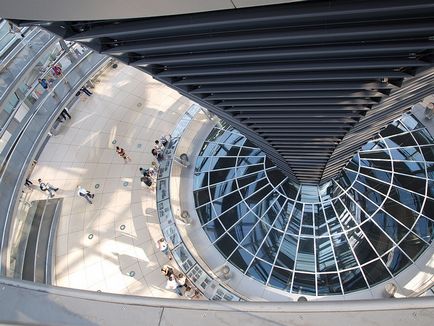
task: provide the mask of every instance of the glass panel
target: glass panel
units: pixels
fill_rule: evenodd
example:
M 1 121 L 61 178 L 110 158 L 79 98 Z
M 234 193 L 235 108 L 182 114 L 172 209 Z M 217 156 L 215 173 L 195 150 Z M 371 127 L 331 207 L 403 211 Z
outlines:
M 337 261 L 339 269 L 347 269 L 353 267 L 357 265 L 357 263 L 349 246 L 347 240 L 344 235 L 336 235 L 331 237 L 332 242 L 334 247 Z
M 411 262 L 398 247 L 396 247 L 387 254 L 383 256 L 382 257 L 383 262 L 385 263 L 387 267 L 393 274 L 393 275 L 397 275 L 400 271 L 407 267 L 411 264 Z
M 413 232 L 415 233 L 422 239 L 429 243 L 431 243 L 433 239 L 434 235 L 434 222 L 430 220 L 423 216 L 419 216 L 417 222 L 413 228 Z
M 337 295 L 342 294 L 342 291 L 340 283 L 338 274 L 336 273 L 329 273 L 327 274 L 319 274 L 317 275 L 317 279 L 318 295 Z
M 235 224 L 233 228 L 229 231 L 233 238 L 238 240 L 239 241 L 243 240 L 244 238 L 256 224 L 258 219 L 257 218 L 254 214 L 250 213 L 247 213 L 241 220 Z
M 311 204 L 305 204 L 304 207 L 301 234 L 304 235 L 308 235 L 313 236 L 313 208 Z
M 214 217 L 216 216 L 213 213 L 211 204 L 207 204 L 197 209 L 196 209 L 199 219 L 200 220 L 203 225 Z
M 208 173 L 195 173 L 194 178 L 194 189 L 198 189 L 204 187 L 208 185 Z
M 367 288 L 368 287 L 363 277 L 361 270 L 358 268 L 352 270 L 340 273 L 341 278 L 343 287 L 345 293 L 348 293 Z
M 413 177 L 396 174 L 394 176 L 394 183 L 399 186 L 404 187 L 402 188 L 408 189 L 423 195 L 425 194 L 425 180 L 418 178 L 413 178 Z
M 315 281 L 315 274 L 311 274 L 299 273 L 295 272 L 294 280 L 292 288 L 292 293 L 303 294 L 310 294 L 314 295 L 316 294 Z
M 325 272 L 336 271 L 336 264 L 333 252 L 332 244 L 329 238 L 317 238 L 316 241 L 317 266 L 317 272 Z
M 382 262 L 382 261 L 383 260 L 379 259 L 369 264 L 362 267 L 364 273 L 368 282 L 371 287 L 386 280 L 390 278 L 390 274 L 389 273 Z
M 316 205 L 315 212 L 315 234 L 317 237 L 320 236 L 324 236 L 328 235 L 328 232 L 326 223 L 323 211 L 322 206 Z
M 426 161 L 429 161 L 434 162 L 434 145 L 430 145 L 428 146 L 424 146 L 422 147 L 422 151 Z
M 401 205 L 400 203 L 387 199 L 384 204 L 383 207 L 384 210 L 408 228 L 411 228 L 416 220 L 418 215 L 419 214 Z
M 410 133 L 407 133 L 399 135 L 393 136 L 389 138 L 384 138 L 384 140 L 383 140 L 390 148 L 397 147 L 413 146 L 417 146 L 417 145 Z
M 362 229 L 364 233 L 368 236 L 371 243 L 379 254 L 381 255 L 389 250 L 393 247 L 393 244 L 386 235 L 386 234 L 371 221 L 368 221 L 362 225 L 361 226 Z
M 248 252 L 239 246 L 236 251 L 232 254 L 228 261 L 238 268 L 243 272 L 245 271 L 253 258 L 253 256 Z
M 218 220 L 219 219 L 214 219 L 207 224 L 203 226 L 203 228 L 211 242 L 213 242 L 221 236 L 225 231 L 225 230 L 222 225 Z
M 223 255 L 223 256 L 227 257 L 230 256 L 232 252 L 236 249 L 237 245 L 235 241 L 227 234 L 225 234 L 221 239 L 216 242 L 216 246 Z
M 270 228 L 268 225 L 262 222 L 258 222 L 251 232 L 249 233 L 241 243 L 242 246 L 247 250 L 255 256 L 256 252 L 261 245 L 263 240 L 264 240 L 267 233 Z
M 314 245 L 314 238 L 307 238 L 301 237 L 299 240 L 297 260 L 296 263 L 296 270 L 300 271 L 315 272 L 315 268 Z
M 205 189 L 204 189 L 197 191 L 194 192 L 195 205 L 198 206 L 200 206 L 210 201 L 209 192 L 207 188 Z
M 355 228 L 357 229 L 352 230 L 347 233 L 349 243 L 350 243 L 353 249 L 354 253 L 357 257 L 360 264 L 364 264 L 379 257 L 372 248 L 368 242 L 359 228 Z
M 298 237 L 286 234 L 284 238 L 281 246 L 279 254 L 275 263 L 275 265 L 279 266 L 293 270 L 297 247 Z
M 268 264 L 265 262 L 255 258 L 246 274 L 253 277 L 260 282 L 265 284 L 267 281 L 272 268 L 272 265 Z
M 220 158 L 215 158 L 213 162 L 215 162 L 213 167 L 211 168 L 214 169 L 224 169 L 234 167 L 236 164 L 236 158 L 232 157 L 231 158 L 225 157 L 218 157 Z
M 281 289 L 289 291 L 291 285 L 292 277 L 292 273 L 291 271 L 276 267 L 274 267 L 270 277 L 269 283 L 267 283 L 271 286 Z
M 424 242 L 418 237 L 414 234 L 411 233 L 407 235 L 407 236 L 399 245 L 399 246 L 413 261 L 417 259 L 422 252 L 428 247 L 428 244 Z
M 293 209 L 292 216 L 291 214 L 290 222 L 288 225 L 287 233 L 295 234 L 298 235 L 301 221 L 303 205 L 299 203 L 297 203 Z M 283 227 L 283 222 L 282 225 Z
M 260 249 L 257 252 L 257 256 L 262 259 L 272 264 L 274 263 L 274 260 L 279 248 L 284 233 L 276 230 L 277 229 L 271 229 L 268 235 Z
M 393 187 L 392 187 L 391 191 L 389 195 L 389 196 L 397 201 L 402 204 L 418 212 L 421 210 L 423 201 L 423 197 L 414 193 L 409 192 L 401 188 Z
M 234 206 L 241 201 L 241 197 L 239 193 L 239 192 L 236 191 L 212 202 L 215 210 L 218 215 L 219 215 L 226 211 L 230 208 Z
M 276 193 L 272 193 L 272 198 L 274 201 L 273 205 L 261 216 L 262 220 L 270 225 L 273 225 L 276 218 L 282 214 L 282 209 L 286 199 L 282 196 L 281 196 Z
M 386 232 L 392 240 L 396 243 L 400 241 L 405 235 L 408 231 L 408 229 L 403 226 L 396 221 L 396 220 L 386 213 L 382 211 L 378 211 L 372 218 L 384 232 Z

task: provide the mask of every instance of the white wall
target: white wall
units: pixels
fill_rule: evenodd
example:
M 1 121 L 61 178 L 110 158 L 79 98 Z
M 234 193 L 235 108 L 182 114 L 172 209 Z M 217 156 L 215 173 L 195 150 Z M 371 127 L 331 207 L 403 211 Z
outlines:
M 295 0 L 182 0 L 77 0 L 0 0 L 0 17 L 13 19 L 36 20 L 89 20 L 142 17 L 160 16 L 227 9 L 232 9 L 238 7 L 246 7 L 291 2 Z

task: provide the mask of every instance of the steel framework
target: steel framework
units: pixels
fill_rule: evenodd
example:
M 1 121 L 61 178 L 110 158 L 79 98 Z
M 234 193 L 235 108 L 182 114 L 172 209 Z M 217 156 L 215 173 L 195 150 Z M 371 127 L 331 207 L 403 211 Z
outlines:
M 231 124 L 265 152 L 273 162 L 295 181 L 314 184 L 323 183 L 336 176 L 358 149 L 388 124 L 433 91 L 434 4 L 432 0 L 386 0 L 382 1 L 308 1 L 279 5 L 160 17 L 122 20 L 57 22 L 29 21 L 15 21 L 22 25 L 37 24 L 69 40 L 78 41 L 95 50 L 114 57 L 145 72 L 203 106 Z

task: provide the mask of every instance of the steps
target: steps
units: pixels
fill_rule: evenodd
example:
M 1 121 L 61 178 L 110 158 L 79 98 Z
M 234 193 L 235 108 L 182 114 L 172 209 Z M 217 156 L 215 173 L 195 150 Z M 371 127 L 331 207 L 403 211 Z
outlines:
M 16 270 L 19 275 L 15 276 L 21 279 L 41 283 L 52 284 L 52 274 L 54 243 L 56 229 L 63 199 L 61 198 L 33 201 L 32 206 L 28 213 L 26 220 L 27 227 L 23 231 L 22 240 L 20 243 L 20 252 L 22 253 L 17 261 Z

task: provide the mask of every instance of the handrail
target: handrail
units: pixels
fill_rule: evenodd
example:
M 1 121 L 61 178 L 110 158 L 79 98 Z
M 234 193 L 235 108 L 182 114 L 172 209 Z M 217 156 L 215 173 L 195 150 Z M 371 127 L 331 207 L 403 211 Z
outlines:
M 33 60 L 28 61 L 25 65 L 15 77 L 14 75 L 14 79 L 8 86 L 0 96 L 0 103 L 3 103 L 2 102 L 9 93 L 11 88 L 15 87 L 15 86 L 17 82 L 25 72 L 27 72 L 29 66 L 30 66 L 36 63 L 36 62 L 37 61 Z M 48 41 L 41 47 L 35 55 L 35 57 L 39 57 L 39 55 L 45 51 L 53 42 L 53 41 L 58 39 L 58 37 L 54 36 L 53 35 L 49 33 L 50 37 Z M 1 62 L 0 65 L 1 67 Z
M 20 51 L 27 45 L 22 42 L 20 42 L 11 52 L 6 55 L 4 59 L 0 61 L 0 71 L 2 71 L 18 53 Z M 28 34 L 23 40 L 27 40 L 25 41 L 29 42 L 35 38 L 39 33 L 43 31 L 53 36 L 51 37 L 57 37 L 47 31 L 35 28 L 30 31 L 35 33 L 32 34 Z M 28 39 L 25 38 L 28 37 Z
M 17 113 L 16 109 L 20 107 L 31 94 L 34 90 L 35 91 L 39 84 L 35 84 L 35 85 L 28 89 L 23 98 L 19 100 L 19 101 L 15 106 L 13 109 L 13 113 L 10 115 L 6 121 L 3 126 L 0 126 L 0 138 L 3 137 L 4 133 L 6 132 L 7 128 Z M 61 51 L 65 51 L 54 61 L 52 65 L 54 65 L 58 63 L 64 56 L 69 54 L 71 49 L 74 45 L 75 44 L 73 44 L 68 47 L 69 49 L 68 51 L 64 50 Z M 37 78 L 43 78 L 47 76 L 50 72 L 50 68 L 45 71 Z M 81 55 L 86 55 L 92 51 L 88 49 Z M 0 105 L 1 107 L 1 102 Z
M 8 278 L 0 277 L 0 283 L 3 287 L 6 286 L 30 291 L 40 295 L 47 294 L 68 298 L 74 298 L 86 301 L 89 304 L 99 302 L 114 303 L 122 305 L 128 305 L 146 307 L 173 308 L 180 309 L 206 311 L 247 312 L 256 313 L 260 312 L 275 313 L 314 313 L 365 312 L 370 313 L 387 310 L 396 311 L 415 309 L 429 309 L 433 314 L 434 306 L 434 296 L 428 297 L 407 298 L 397 299 L 372 299 L 336 301 L 282 302 L 276 302 L 266 301 L 262 302 L 244 301 L 218 301 L 184 300 L 169 298 L 152 297 L 107 293 L 85 290 L 53 286 Z
M 44 100 L 39 103 L 31 109 L 33 112 L 29 111 L 30 115 L 25 123 L 22 127 L 16 138 L 13 142 L 13 145 L 9 140 L 8 145 L 10 145 L 10 149 L 8 150 L 6 155 L 4 155 L 4 159 L 0 163 L 0 181 L 3 176 L 5 167 L 8 163 L 10 157 L 14 149 L 19 141 L 21 136 L 27 128 L 29 124 L 42 107 L 45 102 L 46 98 L 53 92 L 58 83 L 57 82 L 52 90 L 46 93 Z M 75 65 L 65 74 L 62 77 L 59 81 L 63 80 L 69 73 L 85 59 L 93 52 L 89 50 L 89 52 L 77 61 Z M 6 150 L 6 146 L 1 153 L 0 151 L 0 160 L 1 158 L 1 154 Z
M 42 138 L 61 110 L 71 99 L 84 82 L 104 64 L 110 58 L 91 52 L 79 61 L 75 63 L 75 67 L 91 54 L 96 55 L 89 63 L 90 67 L 87 68 L 86 73 L 82 74 L 79 72 L 79 79 L 75 81 L 62 97 L 60 101 L 46 113 L 48 108 L 44 107 L 45 101 L 40 102 L 30 115 L 26 116 L 26 120 L 22 125 L 14 140 L 9 141 L 3 151 L 5 153 L 1 168 L 2 170 L 0 177 L 3 186 L 8 186 L 8 191 L 0 197 L 0 203 L 5 209 L 1 217 L 0 236 L 1 243 L 0 246 L 0 274 L 4 275 L 6 267 L 7 251 L 9 240 L 9 230 L 11 226 L 13 213 L 17 203 L 17 198 L 29 164 L 42 142 Z M 30 122 L 34 121 L 38 112 L 42 112 L 37 123 L 43 124 L 37 128 Z M 18 147 L 21 139 L 28 142 L 26 146 Z M 55 94 L 55 90 L 60 84 L 59 82 L 47 95 Z M 71 70 L 64 74 L 61 80 L 68 76 L 74 70 Z M 12 171 L 8 174 L 5 173 L 11 169 L 15 169 L 18 171 Z

